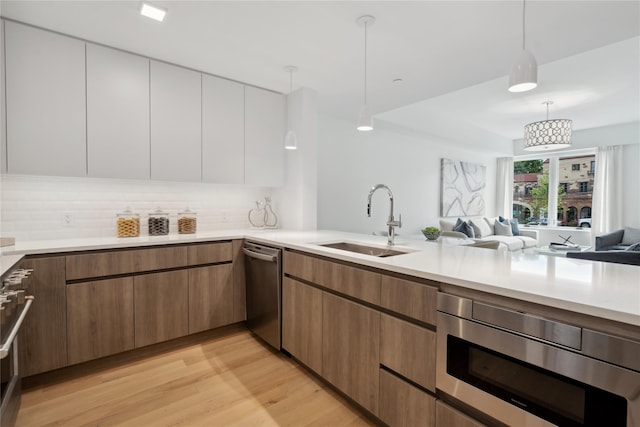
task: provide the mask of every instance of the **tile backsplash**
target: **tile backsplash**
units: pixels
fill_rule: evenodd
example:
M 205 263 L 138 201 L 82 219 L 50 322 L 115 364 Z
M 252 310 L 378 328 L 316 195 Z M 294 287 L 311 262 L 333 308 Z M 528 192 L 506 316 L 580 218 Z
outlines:
M 4 237 L 14 237 L 18 240 L 37 240 L 116 236 L 116 215 L 128 207 L 141 215 L 141 235 L 147 235 L 147 214 L 159 208 L 170 213 L 170 233 L 177 233 L 177 213 L 188 207 L 197 213 L 199 231 L 210 231 L 222 229 L 240 229 L 249 228 L 248 213 L 255 205 L 255 201 L 271 195 L 271 188 L 195 183 L 186 183 L 111 179 L 12 175 L 1 175 L 0 180 L 1 203 L 0 208 L 0 235 Z M 277 200 L 272 203 L 277 212 Z

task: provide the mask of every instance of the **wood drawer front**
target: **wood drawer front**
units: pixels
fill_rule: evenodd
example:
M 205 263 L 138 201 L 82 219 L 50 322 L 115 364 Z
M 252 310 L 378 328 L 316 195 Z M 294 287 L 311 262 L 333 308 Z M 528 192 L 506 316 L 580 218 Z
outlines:
M 432 331 L 388 315 L 382 314 L 381 318 L 380 341 L 381 348 L 380 353 L 380 363 L 392 370 L 414 382 L 430 390 L 435 392 L 435 368 L 436 346 L 436 334 Z
M 197 265 L 232 261 L 233 255 L 232 242 L 221 242 L 219 243 L 196 244 L 188 246 L 188 265 Z
M 67 322 L 68 364 L 74 364 L 134 349 L 134 332 L 133 281 L 132 277 L 78 283 L 67 286 Z
M 436 403 L 436 427 L 486 427 L 486 424 L 481 423 L 444 403 L 439 400 Z
M 185 266 L 187 265 L 187 246 L 167 247 L 131 250 L 70 255 L 66 257 L 66 279 L 71 280 L 91 278 L 148 271 Z
M 381 282 L 381 306 L 388 309 L 429 324 L 436 325 L 436 305 L 438 288 L 436 287 L 383 275 Z
M 414 427 L 418 426 L 427 427 L 433 427 L 435 424 L 436 402 L 435 398 L 410 384 L 381 369 L 380 372 L 380 404 L 379 402 L 380 413 L 379 417 L 385 424 L 395 427 Z M 442 426 L 451 426 L 448 424 L 442 424 Z
M 378 305 L 380 304 L 380 294 L 381 274 L 329 261 L 290 252 L 285 252 L 284 272 L 286 273 L 358 299 Z

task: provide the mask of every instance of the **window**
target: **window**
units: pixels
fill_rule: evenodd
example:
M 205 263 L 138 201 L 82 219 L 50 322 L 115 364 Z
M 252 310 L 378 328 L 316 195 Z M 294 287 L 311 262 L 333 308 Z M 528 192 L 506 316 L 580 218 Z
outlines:
M 577 227 L 579 219 L 590 218 L 592 202 L 593 181 L 594 175 L 591 171 L 595 171 L 595 154 L 584 154 L 563 157 L 553 156 L 538 159 L 527 157 L 523 160 L 514 159 L 514 182 L 513 201 L 514 207 L 513 216 L 523 223 L 547 224 L 547 219 L 550 225 Z M 550 209 L 550 190 L 554 185 L 557 189 L 557 199 L 556 208 Z M 551 182 L 549 171 L 556 171 L 550 176 L 556 176 L 555 182 Z
M 592 160 L 590 163 L 590 171 L 588 171 L 592 174 L 596 173 L 595 172 L 595 160 Z

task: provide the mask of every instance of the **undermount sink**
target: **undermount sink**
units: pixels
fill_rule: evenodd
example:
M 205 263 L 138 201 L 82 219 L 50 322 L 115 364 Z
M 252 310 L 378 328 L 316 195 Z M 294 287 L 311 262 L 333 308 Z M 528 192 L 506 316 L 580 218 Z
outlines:
M 368 246 L 360 244 L 348 242 L 338 242 L 334 243 L 320 244 L 320 246 L 336 249 L 368 255 L 382 258 L 387 257 L 405 254 L 408 252 L 387 248 L 371 246 Z

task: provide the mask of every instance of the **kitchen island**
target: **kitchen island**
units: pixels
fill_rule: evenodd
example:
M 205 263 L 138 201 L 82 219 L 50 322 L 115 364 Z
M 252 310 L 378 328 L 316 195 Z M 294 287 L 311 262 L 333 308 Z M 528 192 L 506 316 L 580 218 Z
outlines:
M 37 373 L 130 350 L 243 320 L 243 258 L 240 250 L 243 239 L 284 248 L 282 301 L 283 349 L 375 417 L 390 425 L 409 425 L 407 420 L 430 419 L 429 425 L 448 425 L 446 419 L 464 419 L 436 384 L 436 360 L 440 355 L 439 318 L 436 314 L 436 299 L 447 293 L 542 319 L 551 319 L 575 329 L 593 330 L 625 338 L 635 348 L 640 340 L 640 280 L 639 267 L 551 257 L 532 252 L 513 253 L 431 242 L 402 236 L 392 248 L 400 254 L 383 258 L 325 246 L 340 243 L 371 246 L 388 255 L 385 237 L 331 231 L 239 230 L 157 237 L 80 239 L 21 243 L 4 251 L 2 255 L 25 256 L 25 262 L 41 263 L 57 281 L 54 287 L 66 310 L 56 313 L 64 330 L 57 341 L 69 344 L 60 350 L 57 365 L 42 364 Z M 491 417 L 471 413 L 482 424 L 492 425 Z M 202 328 L 192 329 L 195 320 L 210 319 Z M 209 297 L 207 305 L 190 297 L 197 294 Z M 113 334 L 113 323 L 128 333 Z M 91 330 L 84 326 L 86 316 L 91 317 Z M 162 318 L 153 317 L 160 303 Z M 62 271 L 62 278 L 50 271 Z

